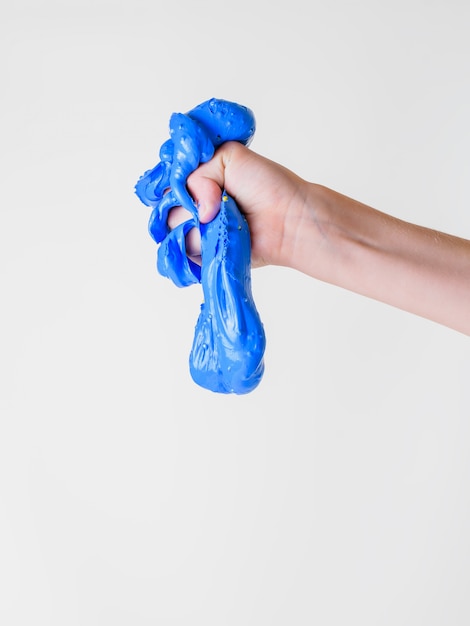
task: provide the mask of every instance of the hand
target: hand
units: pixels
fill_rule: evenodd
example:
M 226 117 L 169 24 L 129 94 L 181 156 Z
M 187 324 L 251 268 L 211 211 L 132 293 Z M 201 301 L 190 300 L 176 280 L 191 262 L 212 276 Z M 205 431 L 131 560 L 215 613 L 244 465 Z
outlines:
M 316 278 L 416 314 L 470 335 L 470 241 L 400 220 L 325 187 L 307 182 L 288 170 L 235 142 L 228 142 L 220 147 L 210 161 L 202 165 L 188 177 L 188 188 L 199 207 L 200 222 L 209 222 L 217 213 L 223 188 L 232 196 L 247 219 L 251 234 L 252 266 L 281 265 L 295 269 Z M 188 254 L 200 255 L 199 233 L 194 229 L 187 237 Z M 169 215 L 170 228 L 186 219 L 184 209 L 178 208 Z
M 238 206 L 247 219 L 251 234 L 252 256 L 252 267 L 259 267 L 270 264 L 291 266 L 294 255 L 295 234 L 305 212 L 310 185 L 286 168 L 259 155 L 237 142 L 227 142 L 218 149 L 211 160 L 203 164 L 188 177 L 187 186 L 198 207 L 200 222 L 206 223 L 212 220 L 218 212 L 223 188 L 234 198 Z M 192 259 L 200 262 L 200 242 L 198 230 L 194 229 L 187 235 L 187 250 Z M 188 217 L 188 212 L 179 206 L 170 212 L 168 223 L 172 229 Z

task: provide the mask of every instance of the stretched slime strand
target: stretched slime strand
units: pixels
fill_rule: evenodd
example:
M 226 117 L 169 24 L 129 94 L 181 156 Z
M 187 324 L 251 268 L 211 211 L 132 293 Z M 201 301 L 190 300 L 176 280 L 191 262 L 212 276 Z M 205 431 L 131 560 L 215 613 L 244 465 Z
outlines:
M 170 138 L 160 148 L 160 162 L 142 175 L 136 185 L 136 193 L 142 202 L 153 209 L 149 223 L 149 232 L 159 245 L 157 267 L 159 272 L 181 287 L 200 282 L 203 290 L 204 300 L 197 323 L 189 361 L 191 376 L 196 383 L 214 392 L 245 394 L 256 388 L 264 373 L 265 336 L 263 327 L 253 299 L 251 285 L 251 246 L 249 228 L 233 199 L 223 191 L 219 214 L 208 224 L 200 224 L 195 204 L 187 189 L 187 178 L 199 165 L 211 159 L 216 149 L 226 141 L 234 140 L 249 146 L 255 131 L 254 114 L 246 107 L 230 102 L 213 98 L 197 106 L 186 114 L 174 113 L 170 119 Z M 185 236 L 193 226 L 200 230 L 202 266 L 198 266 L 188 258 L 185 245 Z M 170 208 L 183 205 L 191 213 L 191 218 L 171 231 L 166 223 Z

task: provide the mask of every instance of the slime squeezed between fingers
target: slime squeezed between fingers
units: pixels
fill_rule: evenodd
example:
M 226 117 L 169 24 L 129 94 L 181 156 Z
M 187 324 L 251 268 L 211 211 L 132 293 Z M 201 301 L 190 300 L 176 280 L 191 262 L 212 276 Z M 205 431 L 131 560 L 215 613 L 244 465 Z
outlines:
M 190 371 L 195 383 L 215 392 L 243 394 L 251 392 L 259 384 L 264 372 L 265 333 L 253 299 L 251 287 L 251 246 L 248 225 L 233 199 L 223 192 L 219 214 L 208 224 L 199 224 L 196 206 L 187 189 L 187 178 L 199 165 L 211 159 L 216 149 L 226 141 L 234 140 L 249 146 L 255 131 L 255 117 L 248 108 L 238 104 L 213 98 L 197 106 L 186 114 L 174 113 L 170 119 L 170 138 L 160 148 L 160 161 L 153 169 L 146 171 L 136 184 L 136 193 L 143 203 L 153 208 L 149 223 L 149 232 L 159 245 L 157 270 L 180 287 L 200 282 L 203 289 L 204 299 L 196 326 L 193 346 L 190 355 Z M 187 258 L 185 236 L 193 226 L 200 230 L 202 268 Z M 167 225 L 168 212 L 176 206 L 183 206 L 193 216 L 171 231 Z

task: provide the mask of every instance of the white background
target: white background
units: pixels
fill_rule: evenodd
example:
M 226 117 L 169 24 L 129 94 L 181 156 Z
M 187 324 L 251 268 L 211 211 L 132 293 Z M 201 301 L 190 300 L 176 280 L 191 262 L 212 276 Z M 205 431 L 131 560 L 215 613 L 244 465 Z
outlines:
M 155 270 L 156 246 L 147 233 L 148 211 L 132 192 L 138 176 L 156 163 L 160 144 L 168 138 L 168 118 L 173 111 L 185 111 L 213 96 L 241 102 L 254 110 L 259 128 L 251 148 L 304 176 L 404 219 L 470 238 L 470 4 L 464 0 L 248 1 L 18 0 L 0 8 L 1 134 L 0 237 L 1 320 L 0 337 L 0 623 L 7 625 L 209 626 L 301 625 L 424 626 L 470 624 L 470 394 L 470 344 L 464 335 L 282 268 L 264 268 L 253 273 L 253 293 L 267 332 L 266 372 L 259 389 L 245 397 L 218 396 L 196 386 L 189 377 L 188 358 L 201 298 L 199 286 L 179 290 Z

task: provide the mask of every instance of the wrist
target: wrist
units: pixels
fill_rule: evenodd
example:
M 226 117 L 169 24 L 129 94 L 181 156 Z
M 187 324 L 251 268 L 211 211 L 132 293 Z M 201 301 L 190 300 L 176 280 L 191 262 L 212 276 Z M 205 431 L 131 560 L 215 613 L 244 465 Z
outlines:
M 388 238 L 396 232 L 399 221 L 376 210 L 326 187 L 313 183 L 306 183 L 302 194 L 303 200 L 294 223 L 290 225 L 291 250 L 288 265 L 317 279 L 359 292 L 358 285 L 368 284 L 368 275 L 380 258 L 388 255 Z
M 326 187 L 302 180 L 298 187 L 298 194 L 286 212 L 284 228 L 281 264 L 319 279 L 329 281 L 332 250 L 338 246 L 339 240 L 338 234 L 340 230 L 335 223 L 334 215 L 335 211 L 334 192 Z

